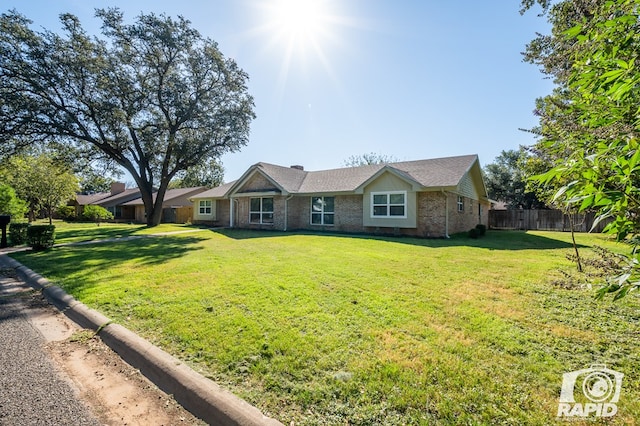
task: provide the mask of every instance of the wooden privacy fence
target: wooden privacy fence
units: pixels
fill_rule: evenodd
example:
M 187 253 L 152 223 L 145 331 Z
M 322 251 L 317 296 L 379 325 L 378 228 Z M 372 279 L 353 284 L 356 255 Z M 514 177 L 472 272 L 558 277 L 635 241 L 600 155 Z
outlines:
M 489 210 L 489 229 L 527 230 L 571 231 L 571 222 L 569 216 L 558 210 Z M 574 231 L 579 232 L 589 232 L 594 222 L 596 214 L 592 212 L 581 214 L 573 214 Z M 604 220 L 597 224 L 592 232 L 600 232 L 610 220 Z

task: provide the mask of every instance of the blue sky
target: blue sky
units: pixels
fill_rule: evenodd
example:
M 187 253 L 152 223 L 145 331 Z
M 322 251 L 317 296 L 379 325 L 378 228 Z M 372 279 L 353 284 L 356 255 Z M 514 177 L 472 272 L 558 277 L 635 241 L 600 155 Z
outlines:
M 223 54 L 234 59 L 250 75 L 249 90 L 255 99 L 257 119 L 252 122 L 250 143 L 239 152 L 223 156 L 226 181 L 236 179 L 251 165 L 260 161 L 284 165 L 301 164 L 309 171 L 341 167 L 349 156 L 372 152 L 389 155 L 402 161 L 477 153 L 483 165 L 491 162 L 503 150 L 534 143 L 533 136 L 517 129 L 534 127 L 536 119 L 532 114 L 535 98 L 548 94 L 552 87 L 535 66 L 522 62 L 521 52 L 537 32 L 548 32 L 548 23 L 533 10 L 522 16 L 518 13 L 519 0 L 481 2 L 477 1 L 305 0 L 218 0 L 199 1 L 133 0 L 124 1 L 50 0 L 3 1 L 2 10 L 15 9 L 34 21 L 34 25 L 57 31 L 60 27 L 58 15 L 66 11 L 77 15 L 89 33 L 98 33 L 100 23 L 93 15 L 95 7 L 119 7 L 125 14 L 125 19 L 132 19 L 142 11 L 184 16 L 204 35 L 217 41 Z M 312 2 L 308 9 L 299 9 L 304 2 Z

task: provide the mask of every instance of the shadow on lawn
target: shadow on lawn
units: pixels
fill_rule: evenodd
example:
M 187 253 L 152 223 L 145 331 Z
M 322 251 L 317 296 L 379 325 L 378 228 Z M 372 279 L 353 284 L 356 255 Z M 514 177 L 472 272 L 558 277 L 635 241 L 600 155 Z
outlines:
M 121 238 L 134 235 L 139 231 L 145 227 L 141 226 L 133 226 L 129 229 L 123 228 L 110 228 L 105 226 L 101 227 L 97 226 L 96 227 L 81 229 L 56 229 L 56 239 L 59 241 L 73 238 L 74 241 L 91 241 L 99 239 L 112 238 Z
M 351 238 L 375 240 L 400 243 L 433 248 L 459 246 L 485 248 L 493 250 L 567 249 L 572 247 L 571 243 L 522 231 L 488 231 L 485 236 L 477 239 L 470 239 L 466 233 L 454 235 L 448 239 L 436 239 L 359 234 L 327 232 L 291 231 L 293 232 L 253 230 L 227 229 L 216 229 L 212 231 L 230 238 L 240 240 L 256 238 L 270 238 L 294 235 L 329 236 L 341 238 Z M 578 248 L 586 246 L 578 244 Z
M 204 249 L 198 243 L 206 239 L 192 236 L 161 236 L 163 237 L 144 238 L 127 241 L 95 244 L 80 246 L 69 246 L 56 248 L 41 252 L 27 252 L 11 254 L 15 259 L 42 275 L 49 278 L 73 276 L 73 282 L 62 282 L 66 290 L 71 291 L 89 286 L 99 272 L 127 262 L 134 261 L 130 268 L 135 268 L 136 264 L 143 265 L 158 265 L 173 259 L 185 256 L 191 252 Z

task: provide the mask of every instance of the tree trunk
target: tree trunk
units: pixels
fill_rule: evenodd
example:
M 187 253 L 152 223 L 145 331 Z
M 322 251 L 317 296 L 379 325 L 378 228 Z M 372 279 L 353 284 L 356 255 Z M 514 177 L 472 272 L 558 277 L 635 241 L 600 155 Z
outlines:
M 148 227 L 155 227 L 161 223 L 163 208 L 163 204 L 164 198 L 168 184 L 168 182 L 161 182 L 160 187 L 155 193 L 155 202 L 153 199 L 153 190 L 148 190 L 146 194 L 142 194 L 143 202 L 145 207 L 146 217 L 146 222 Z
M 577 244 L 576 245 L 575 234 L 575 221 L 573 216 L 570 210 L 568 210 L 567 213 L 570 222 L 571 232 L 572 244 L 575 252 L 576 258 L 577 268 L 578 272 L 582 272 L 582 265 L 580 255 Z
M 158 205 L 156 202 L 152 207 L 151 214 L 147 213 L 147 226 L 149 227 L 153 227 L 159 225 L 161 221 L 162 215 L 162 204 Z

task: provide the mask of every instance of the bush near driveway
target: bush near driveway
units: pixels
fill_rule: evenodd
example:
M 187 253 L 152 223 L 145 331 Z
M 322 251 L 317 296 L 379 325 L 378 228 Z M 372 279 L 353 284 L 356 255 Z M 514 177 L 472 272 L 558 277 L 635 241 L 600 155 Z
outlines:
M 10 245 L 15 246 L 23 245 L 27 243 L 27 231 L 29 227 L 29 223 L 25 222 L 11 222 L 9 225 L 9 241 Z
M 55 225 L 30 225 L 27 229 L 27 242 L 30 247 L 34 250 L 38 251 L 47 249 L 52 247 L 55 243 Z

